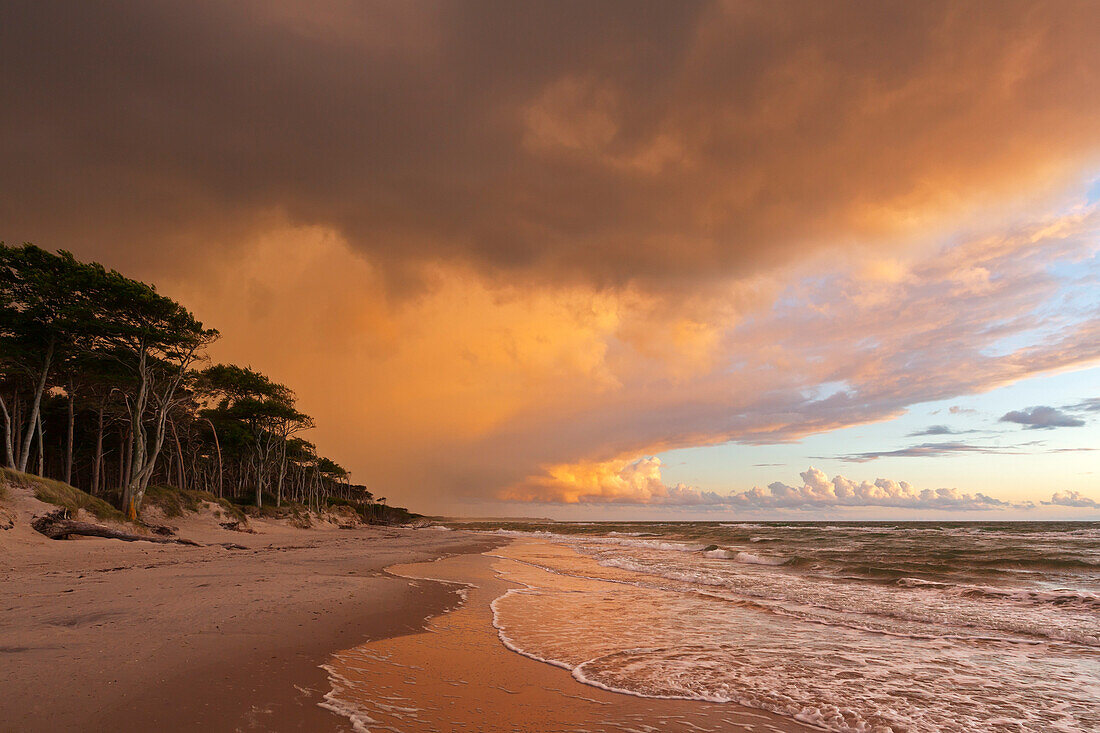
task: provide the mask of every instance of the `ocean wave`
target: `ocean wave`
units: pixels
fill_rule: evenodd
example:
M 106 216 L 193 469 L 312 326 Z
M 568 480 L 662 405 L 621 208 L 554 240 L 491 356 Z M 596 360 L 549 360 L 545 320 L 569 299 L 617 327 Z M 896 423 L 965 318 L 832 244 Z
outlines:
M 377 723 L 364 708 L 343 698 L 347 690 L 354 688 L 354 683 L 341 675 L 330 665 L 319 665 L 327 673 L 331 689 L 323 695 L 323 700 L 317 705 L 347 719 L 356 733 L 371 733 L 370 726 Z
M 570 544 L 600 544 L 679 552 L 698 552 L 705 549 L 704 545 L 662 540 L 654 540 L 623 536 L 591 535 L 578 535 L 564 534 L 545 531 L 528 531 L 497 529 L 492 533 L 500 535 L 519 538 L 532 538 L 545 539 Z
M 895 575 L 890 582 L 858 578 L 848 581 L 800 569 L 832 555 L 842 567 L 852 552 L 837 548 L 848 543 L 810 537 L 776 554 L 750 552 L 746 533 L 729 544 L 708 544 L 691 553 L 689 543 L 644 541 L 631 537 L 567 539 L 576 553 L 517 546 L 515 563 L 541 562 L 549 573 L 610 585 L 592 587 L 539 574 L 515 576 L 531 584 L 494 606 L 494 623 L 505 646 L 526 656 L 570 669 L 579 682 L 626 694 L 739 703 L 836 731 L 986 731 L 1091 730 L 1100 719 L 1090 706 L 1089 675 L 1100 639 L 1094 593 L 1080 589 L 1016 588 Z M 860 565 L 890 561 L 890 547 L 859 547 Z M 897 567 L 920 566 L 921 546 L 912 546 Z M 934 544 L 927 552 L 949 554 L 955 550 Z M 704 529 L 694 536 L 719 537 Z M 676 552 L 661 550 L 660 544 L 672 544 Z
M 761 556 L 746 552 L 738 552 L 734 559 L 739 562 L 749 564 L 773 566 L 785 565 L 788 561 L 787 558 Z
M 1074 613 L 1060 625 L 1044 615 L 1031 619 L 982 607 L 981 600 L 963 593 L 945 594 L 958 600 L 934 606 L 883 593 L 867 595 L 870 590 L 839 596 L 826 587 L 818 587 L 807 577 L 788 574 L 782 577 L 783 583 L 766 582 L 766 576 L 732 576 L 716 574 L 710 567 L 646 563 L 636 558 L 606 555 L 595 559 L 599 565 L 686 585 L 680 587 L 659 583 L 655 587 L 673 591 L 696 593 L 708 588 L 729 595 L 715 596 L 737 603 L 752 599 L 757 609 L 811 623 L 852 629 L 863 632 L 914 639 L 1009 643 L 1031 645 L 1045 639 L 1095 647 L 1100 646 L 1100 628 L 1070 624 L 1071 618 L 1093 610 L 1086 600 L 1075 606 L 1064 601 L 1046 606 Z M 759 568 L 759 562 L 734 560 L 735 564 Z M 965 601 L 975 602 L 965 606 L 958 605 Z
M 985 598 L 1023 602 L 1034 604 L 1048 604 L 1056 606 L 1078 606 L 1100 610 L 1100 595 L 1086 591 L 1065 589 L 1038 590 L 1023 588 L 1001 588 L 989 586 L 980 586 L 965 584 L 956 584 L 924 580 L 916 578 L 901 578 L 895 583 L 903 587 L 932 589 L 960 596 L 974 598 Z
M 740 563 L 761 565 L 776 566 L 784 565 L 788 562 L 788 558 L 759 556 L 748 552 L 721 548 L 705 549 L 703 555 L 710 558 L 721 559 L 730 559 Z

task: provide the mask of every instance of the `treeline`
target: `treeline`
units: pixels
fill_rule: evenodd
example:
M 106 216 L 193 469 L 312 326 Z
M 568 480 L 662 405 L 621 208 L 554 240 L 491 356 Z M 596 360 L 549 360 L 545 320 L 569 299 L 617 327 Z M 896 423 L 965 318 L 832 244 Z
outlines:
M 0 420 L 3 460 L 9 468 L 57 479 L 112 501 L 131 519 L 137 519 L 147 490 L 152 484 L 204 491 L 242 503 L 297 502 L 314 511 L 334 503 L 377 504 L 365 486 L 351 484 L 349 473 L 298 434 L 313 427 L 313 420 L 296 408 L 294 391 L 247 367 L 207 363 L 205 351 L 220 335 L 197 320 L 185 307 L 144 284 L 95 263 L 81 262 L 65 251 L 52 253 L 32 245 L 10 246 L 0 242 Z

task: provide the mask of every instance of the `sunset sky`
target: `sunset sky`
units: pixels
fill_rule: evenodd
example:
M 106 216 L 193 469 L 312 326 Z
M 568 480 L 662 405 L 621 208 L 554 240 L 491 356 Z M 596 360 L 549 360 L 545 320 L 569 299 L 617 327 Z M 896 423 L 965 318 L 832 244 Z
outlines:
M 7 0 L 0 5 L 0 239 L 71 251 L 155 284 L 223 333 L 211 357 L 251 366 L 291 386 L 318 426 L 309 437 L 378 494 L 419 511 L 570 518 L 1100 518 L 1100 4 L 1089 2 L 391 2 L 54 2 Z

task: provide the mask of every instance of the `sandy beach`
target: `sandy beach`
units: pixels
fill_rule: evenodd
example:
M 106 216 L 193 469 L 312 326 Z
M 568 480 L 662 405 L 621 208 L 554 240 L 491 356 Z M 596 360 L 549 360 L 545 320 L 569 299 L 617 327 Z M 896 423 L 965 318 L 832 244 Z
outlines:
M 197 518 L 182 521 L 179 534 L 204 544 L 196 547 L 90 538 L 51 542 L 21 525 L 0 535 L 0 584 L 5 589 L 0 631 L 1 730 L 15 732 L 70 730 L 248 731 L 448 730 L 623 731 L 658 727 L 668 730 L 804 731 L 809 729 L 779 717 L 733 705 L 642 699 L 580 684 L 566 671 L 507 650 L 493 627 L 490 603 L 516 585 L 501 578 L 500 538 L 471 532 L 396 528 L 300 529 L 253 519 L 254 534 L 225 531 Z
M 265 730 L 347 730 L 349 722 L 318 706 L 330 687 L 320 666 L 332 652 L 361 642 L 421 630 L 426 619 L 454 605 L 457 597 L 439 584 L 410 582 L 381 572 L 387 565 L 485 549 L 492 544 L 473 535 L 387 528 L 304 530 L 255 521 L 256 534 L 229 532 L 197 525 L 181 527 L 181 535 L 206 543 L 234 543 L 246 549 L 232 549 L 218 545 L 191 547 L 100 539 L 50 541 L 21 526 L 0 534 L 0 587 L 4 588 L 0 621 L 0 731 L 110 730 L 211 731 Z

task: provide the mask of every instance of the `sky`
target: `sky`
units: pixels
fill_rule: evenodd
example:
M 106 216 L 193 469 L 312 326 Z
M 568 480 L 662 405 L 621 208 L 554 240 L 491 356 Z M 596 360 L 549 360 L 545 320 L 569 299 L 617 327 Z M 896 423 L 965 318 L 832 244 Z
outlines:
M 157 285 L 223 334 L 210 357 L 251 366 L 292 387 L 318 425 L 309 438 L 378 494 L 425 513 L 629 519 L 1100 519 L 1100 43 L 1100 5 L 1088 2 L 444 2 L 276 1 L 52 2 L 5 0 L 0 7 L 0 239 L 71 251 Z

